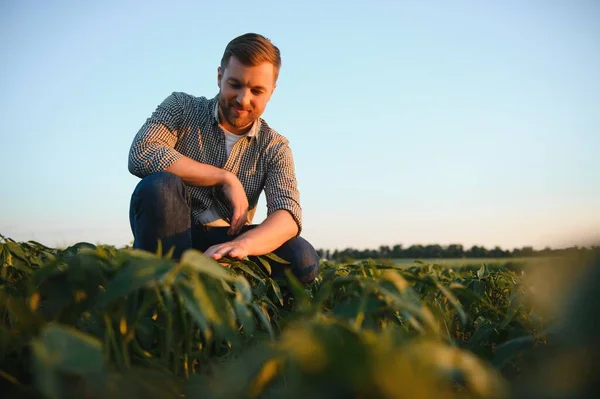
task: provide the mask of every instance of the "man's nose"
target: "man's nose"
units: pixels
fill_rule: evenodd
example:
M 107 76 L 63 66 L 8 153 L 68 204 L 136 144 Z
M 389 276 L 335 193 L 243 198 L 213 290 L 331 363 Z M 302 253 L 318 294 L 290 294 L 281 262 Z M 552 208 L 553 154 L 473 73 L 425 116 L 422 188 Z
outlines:
M 249 104 L 250 100 L 250 94 L 247 89 L 243 89 L 238 93 L 237 100 L 238 102 L 243 109 L 247 108 Z

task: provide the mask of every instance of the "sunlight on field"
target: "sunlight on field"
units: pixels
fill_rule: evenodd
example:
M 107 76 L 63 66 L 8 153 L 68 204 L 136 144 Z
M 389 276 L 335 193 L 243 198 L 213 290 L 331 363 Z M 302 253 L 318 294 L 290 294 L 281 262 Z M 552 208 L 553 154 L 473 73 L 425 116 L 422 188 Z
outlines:
M 600 380 L 595 353 L 600 308 L 596 293 L 600 280 L 600 259 L 596 252 L 563 257 L 522 259 L 525 263 L 510 263 L 516 259 L 439 259 L 417 264 L 404 260 L 395 265 L 369 260 L 345 264 L 323 262 L 317 279 L 304 287 L 290 272 L 285 279 L 272 279 L 269 270 L 283 265 L 276 256 L 263 256 L 260 262 L 225 260 L 227 269 L 193 249 L 177 261 L 140 251 L 83 243 L 61 250 L 33 242 L 19 243 L 6 238 L 0 241 L 0 315 L 0 388 L 7 397 L 152 397 L 171 398 L 192 397 L 225 398 L 244 397 L 279 398 L 479 398 L 500 399 L 568 397 L 576 398 L 593 397 L 594 381 Z
M 497 266 L 509 263 L 520 264 L 530 264 L 543 262 L 549 258 L 541 257 L 518 257 L 516 258 L 451 258 L 453 259 L 436 258 L 414 259 L 415 258 L 392 259 L 391 260 L 394 264 L 401 265 L 416 265 L 416 262 L 421 262 L 427 264 L 433 264 L 452 267 L 471 266 L 492 265 Z

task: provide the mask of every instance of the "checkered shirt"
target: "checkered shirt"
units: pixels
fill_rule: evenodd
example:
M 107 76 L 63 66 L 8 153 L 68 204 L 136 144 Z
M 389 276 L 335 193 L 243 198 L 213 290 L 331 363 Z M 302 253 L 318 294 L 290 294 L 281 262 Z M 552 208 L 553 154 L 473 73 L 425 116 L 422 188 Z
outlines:
M 157 172 L 163 171 L 176 161 L 185 156 L 200 162 L 224 169 L 236 175 L 245 189 L 249 204 L 249 223 L 252 222 L 260 194 L 264 189 L 268 215 L 279 209 L 287 210 L 291 214 L 298 226 L 298 236 L 302 228 L 302 213 L 293 157 L 288 139 L 274 130 L 261 117 L 256 121 L 251 132 L 236 143 L 227 158 L 225 138 L 215 111 L 219 98 L 196 97 L 183 92 L 172 92 L 156 109 L 146 121 L 134 137 L 129 153 L 128 166 L 130 173 L 141 178 Z M 230 223 L 233 212 L 220 186 L 207 187 L 187 186 L 193 225 L 200 225 L 200 215 L 212 206 L 214 200 L 223 219 Z

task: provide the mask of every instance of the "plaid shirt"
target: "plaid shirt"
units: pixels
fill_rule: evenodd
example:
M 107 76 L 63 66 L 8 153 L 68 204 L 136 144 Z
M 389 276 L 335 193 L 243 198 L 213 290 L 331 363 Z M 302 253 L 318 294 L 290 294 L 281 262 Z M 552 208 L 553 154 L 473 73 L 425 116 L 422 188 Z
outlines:
M 267 215 L 281 209 L 289 211 L 298 226 L 298 236 L 302 228 L 302 213 L 292 152 L 287 139 L 273 129 L 261 118 L 256 121 L 251 131 L 233 146 L 230 156 L 227 158 L 225 138 L 220 126 L 216 110 L 218 98 L 197 97 L 181 92 L 174 92 L 163 101 L 146 121 L 134 138 L 129 152 L 128 167 L 132 174 L 141 178 L 153 173 L 162 171 L 184 156 L 200 162 L 224 169 L 236 175 L 245 189 L 249 204 L 248 223 L 252 222 L 260 194 L 264 189 L 267 206 Z M 223 219 L 230 223 L 232 210 L 220 186 L 206 187 L 188 186 L 188 197 L 192 212 L 192 223 L 197 226 L 202 224 L 200 215 L 212 206 L 214 201 Z

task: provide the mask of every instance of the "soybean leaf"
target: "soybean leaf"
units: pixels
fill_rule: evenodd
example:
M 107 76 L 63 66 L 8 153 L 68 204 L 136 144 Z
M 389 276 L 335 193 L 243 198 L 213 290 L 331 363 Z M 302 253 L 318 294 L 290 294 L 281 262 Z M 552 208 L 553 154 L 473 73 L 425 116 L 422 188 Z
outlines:
M 104 366 L 104 355 L 101 342 L 93 336 L 80 332 L 74 328 L 49 322 L 41 331 L 39 338 L 34 339 L 32 344 L 33 350 L 33 354 L 37 362 L 37 367 L 53 369 L 63 372 L 78 375 L 91 374 L 101 372 Z
M 252 335 L 255 330 L 255 321 L 252 315 L 252 311 L 248 308 L 247 303 L 240 299 L 239 295 L 233 301 L 236 313 L 237 314 L 245 334 Z
M 515 289 L 514 285 L 511 290 L 511 294 L 509 298 L 510 303 L 509 308 L 504 319 L 500 324 L 500 328 L 506 328 L 511 322 L 517 313 L 518 308 L 520 304 L 521 294 Z
M 268 253 L 263 255 L 279 263 L 286 264 L 290 264 L 292 263 L 285 260 L 273 253 Z
M 494 350 L 494 356 L 492 360 L 492 363 L 496 368 L 501 369 L 517 356 L 520 353 L 527 348 L 532 346 L 536 339 L 532 336 L 524 336 L 522 337 L 516 338 L 506 342 L 498 346 Z
M 234 286 L 236 287 L 237 292 L 240 296 L 243 303 L 249 303 L 252 299 L 252 293 L 251 288 L 247 280 L 242 276 L 237 276 L 237 277 L 234 282 Z
M 185 307 L 192 317 L 196 322 L 208 340 L 212 335 L 212 330 L 210 325 L 205 314 L 200 306 L 200 302 L 196 299 L 194 295 L 193 288 L 183 284 L 177 286 L 176 290 L 182 299 Z
M 238 269 L 246 273 L 251 276 L 257 280 L 262 280 L 262 277 L 258 276 L 253 270 L 251 270 L 249 266 L 242 262 L 239 262 L 235 263 L 234 268 Z
M 6 245 L 14 257 L 18 258 L 26 262 L 27 262 L 27 256 L 24 251 L 21 245 L 18 244 L 13 242 L 8 242 L 4 245 Z
M 265 268 L 269 276 L 273 275 L 272 274 L 272 270 L 270 264 L 264 259 L 260 256 L 258 256 L 259 261 L 260 261 Z
M 270 278 L 270 283 L 279 302 L 282 307 L 284 305 L 284 301 L 281 290 L 279 286 L 275 280 L 271 279 Z
M 484 263 L 479 269 L 477 272 L 477 276 L 480 280 L 489 274 L 488 270 L 485 265 Z
M 251 306 L 261 322 L 262 325 L 268 333 L 271 338 L 271 339 L 275 339 L 275 335 L 270 322 L 270 318 L 267 312 L 263 306 L 260 306 L 256 303 L 252 303 Z
M 104 306 L 137 290 L 145 286 L 149 286 L 154 280 L 158 280 L 163 276 L 171 269 L 173 262 L 168 260 L 156 259 L 145 259 L 137 263 L 130 264 L 121 268 L 117 274 L 107 283 L 105 293 L 100 297 L 99 306 Z
M 301 312 L 309 310 L 310 306 L 310 300 L 306 291 L 300 282 L 292 272 L 288 268 L 284 272 L 288 280 L 289 284 L 289 288 L 295 300 L 298 304 L 298 308 L 297 310 Z
M 458 299 L 454 295 L 453 293 L 437 280 L 431 278 L 435 283 L 437 287 L 446 297 L 458 313 L 461 323 L 464 327 L 468 320 L 468 315 L 467 315 Z
M 227 272 L 219 263 L 203 254 L 202 252 L 194 249 L 189 249 L 184 252 L 179 262 L 191 267 L 194 270 L 215 278 L 233 282 L 235 279 L 235 275 Z

